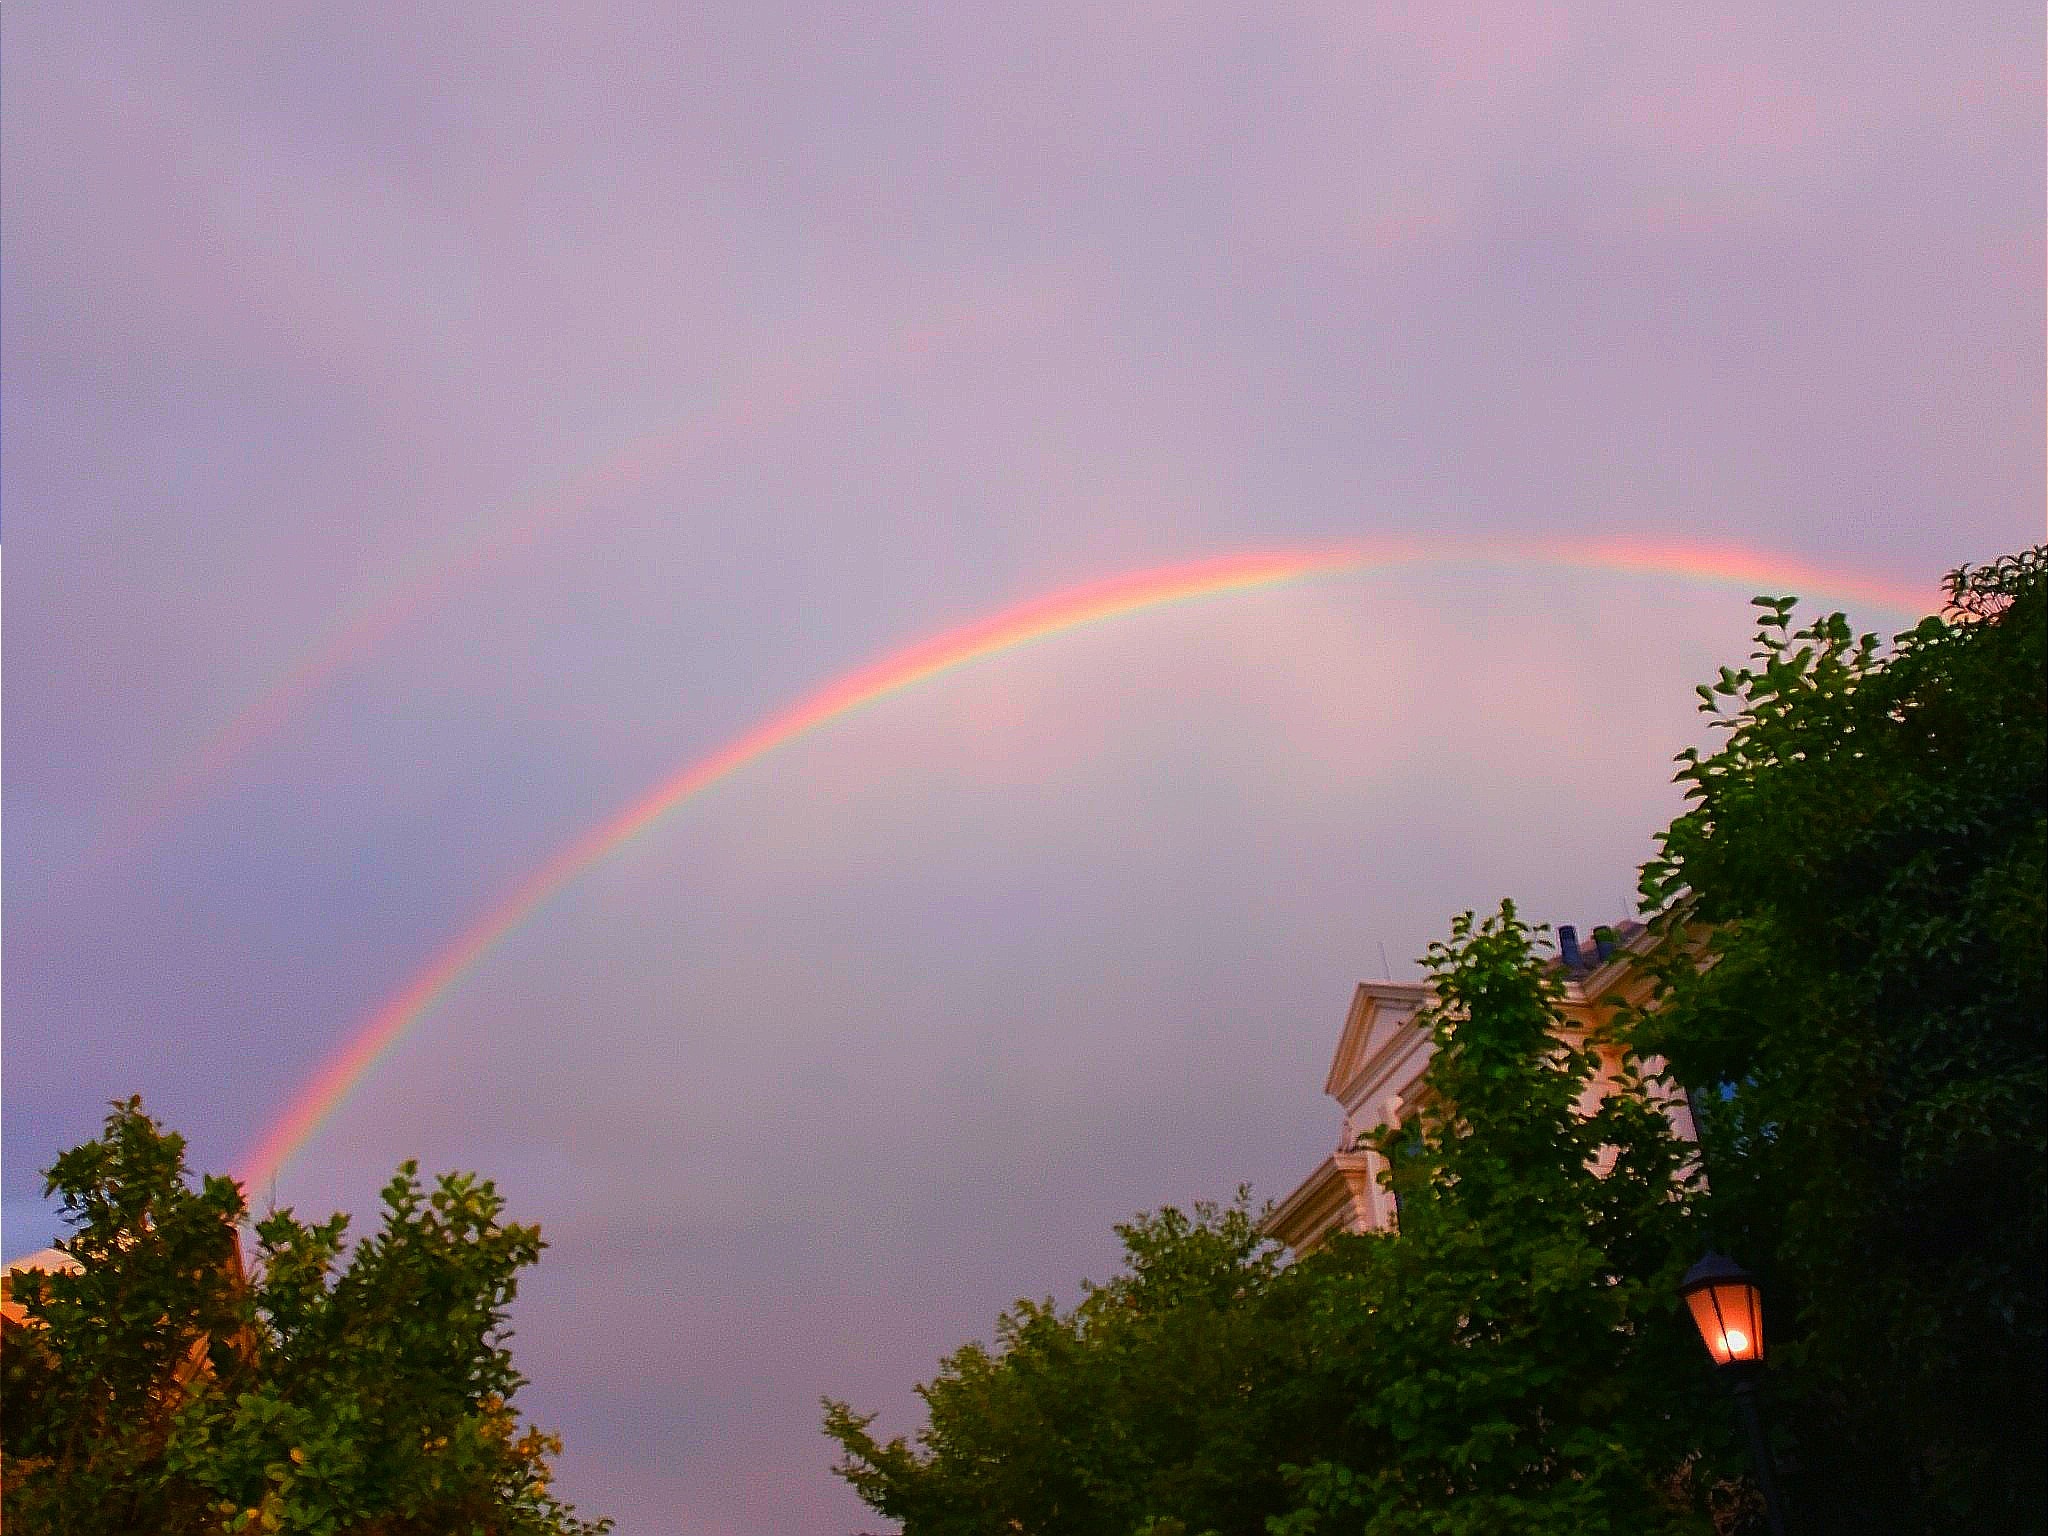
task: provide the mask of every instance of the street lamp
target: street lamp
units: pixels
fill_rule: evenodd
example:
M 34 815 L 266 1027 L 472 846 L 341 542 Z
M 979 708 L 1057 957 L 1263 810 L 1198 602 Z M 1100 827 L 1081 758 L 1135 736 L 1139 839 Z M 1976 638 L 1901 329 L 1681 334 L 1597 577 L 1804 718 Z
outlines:
M 1762 1425 L 1755 1390 L 1766 1359 L 1760 1287 L 1753 1276 L 1725 1255 L 1709 1252 L 1684 1275 L 1679 1288 L 1719 1375 L 1730 1383 L 1747 1436 L 1772 1536 L 1783 1536 L 1786 1528 L 1770 1450 Z

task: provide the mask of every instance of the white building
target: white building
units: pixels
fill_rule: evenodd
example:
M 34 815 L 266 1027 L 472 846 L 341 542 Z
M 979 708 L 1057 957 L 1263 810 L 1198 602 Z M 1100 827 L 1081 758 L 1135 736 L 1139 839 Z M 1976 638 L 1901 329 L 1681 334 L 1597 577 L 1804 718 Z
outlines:
M 1299 1254 L 1315 1249 L 1332 1231 L 1364 1232 L 1394 1225 L 1393 1193 L 1383 1183 L 1388 1161 L 1367 1144 L 1375 1133 L 1403 1122 L 1418 1106 L 1422 1075 L 1434 1050 L 1428 1029 L 1415 1018 L 1431 996 L 1428 982 L 1363 981 L 1357 985 L 1323 1089 L 1344 1113 L 1337 1148 L 1269 1215 L 1261 1230 Z M 1648 997 L 1649 981 L 1632 963 L 1648 944 L 1644 926 L 1631 921 L 1614 926 L 1612 943 L 1603 936 L 1593 947 L 1581 949 L 1572 926 L 1558 929 L 1566 1037 L 1577 1042 L 1619 1002 L 1640 1006 Z M 1618 1059 L 1603 1062 L 1606 1069 L 1588 1088 L 1588 1099 L 1597 1101 L 1609 1073 L 1620 1066 Z M 1681 1135 L 1692 1138 L 1690 1115 L 1679 1102 L 1670 1111 Z

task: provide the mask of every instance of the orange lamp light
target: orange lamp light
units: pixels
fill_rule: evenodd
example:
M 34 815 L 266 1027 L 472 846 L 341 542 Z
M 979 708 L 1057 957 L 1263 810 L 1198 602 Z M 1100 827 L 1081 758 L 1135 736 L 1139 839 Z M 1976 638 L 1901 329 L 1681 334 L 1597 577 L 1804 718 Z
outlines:
M 1754 1276 L 1727 1256 L 1711 1252 L 1692 1267 L 1683 1278 L 1680 1289 L 1708 1352 L 1717 1366 L 1761 1367 L 1766 1353 L 1760 1290 Z

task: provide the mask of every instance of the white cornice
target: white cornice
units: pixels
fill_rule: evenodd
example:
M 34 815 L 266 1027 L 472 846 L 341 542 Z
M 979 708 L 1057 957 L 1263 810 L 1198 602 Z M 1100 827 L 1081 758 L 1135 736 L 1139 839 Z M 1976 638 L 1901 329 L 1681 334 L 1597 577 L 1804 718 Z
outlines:
M 1382 1041 L 1376 1049 L 1371 1045 L 1371 1033 L 1384 1004 L 1399 1004 L 1407 1017 L 1428 1000 L 1430 988 L 1425 982 L 1363 981 L 1358 983 L 1324 1086 L 1325 1094 L 1343 1103 L 1360 1074 L 1370 1069 L 1374 1063 L 1366 1057 L 1370 1049 L 1373 1056 L 1384 1055 L 1389 1042 Z
M 1333 1230 L 1363 1228 L 1370 1223 L 1369 1189 L 1373 1176 L 1371 1160 L 1366 1153 L 1339 1151 L 1326 1159 L 1260 1223 L 1261 1234 L 1279 1240 L 1298 1255 L 1311 1251 Z

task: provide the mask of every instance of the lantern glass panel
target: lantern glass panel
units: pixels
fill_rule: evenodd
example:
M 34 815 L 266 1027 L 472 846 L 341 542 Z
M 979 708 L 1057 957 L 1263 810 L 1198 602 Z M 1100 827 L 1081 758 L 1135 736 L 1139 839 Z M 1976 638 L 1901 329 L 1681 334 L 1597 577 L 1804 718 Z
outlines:
M 1758 1293 L 1754 1285 L 1740 1281 L 1729 1281 L 1701 1286 L 1686 1297 L 1696 1325 L 1716 1365 L 1762 1360 L 1764 1344 Z

